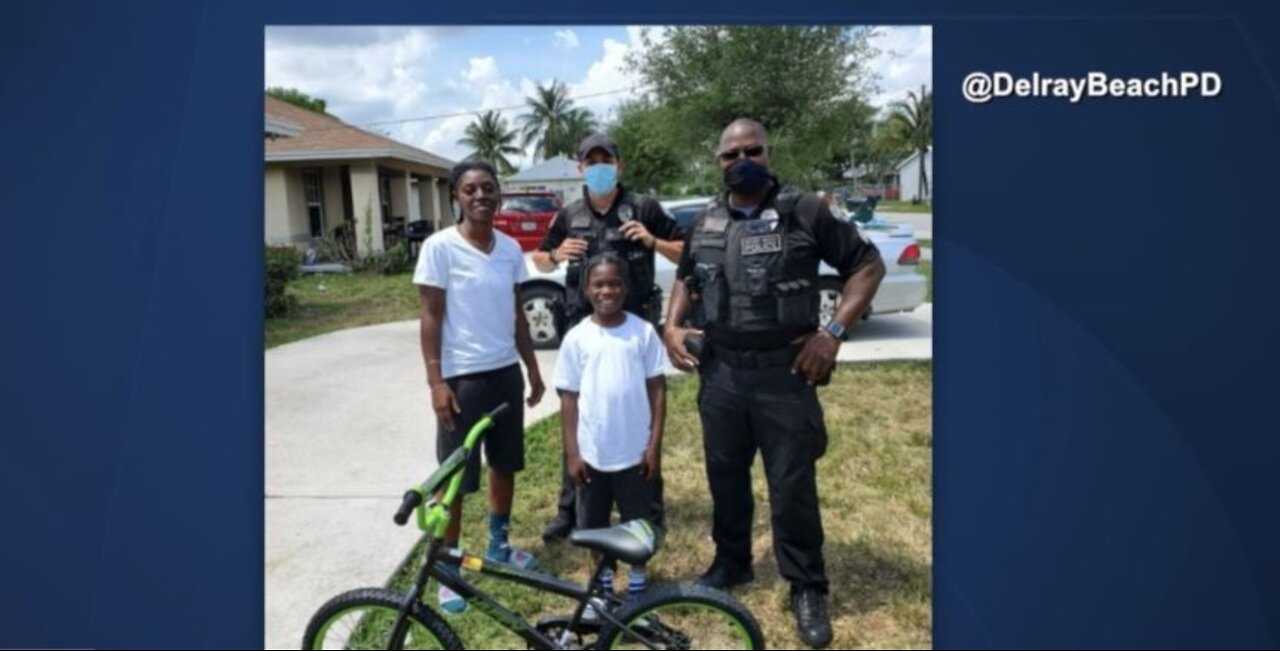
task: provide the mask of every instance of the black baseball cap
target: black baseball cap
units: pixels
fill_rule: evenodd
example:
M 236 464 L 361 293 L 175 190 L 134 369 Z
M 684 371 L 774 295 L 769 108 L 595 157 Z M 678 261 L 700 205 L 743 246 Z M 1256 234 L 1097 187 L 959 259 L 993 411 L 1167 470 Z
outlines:
M 608 152 L 615 158 L 620 157 L 617 145 L 614 141 L 605 134 L 601 132 L 596 132 L 589 135 L 581 141 L 577 151 L 578 160 L 582 160 L 588 156 L 593 149 L 602 149 Z

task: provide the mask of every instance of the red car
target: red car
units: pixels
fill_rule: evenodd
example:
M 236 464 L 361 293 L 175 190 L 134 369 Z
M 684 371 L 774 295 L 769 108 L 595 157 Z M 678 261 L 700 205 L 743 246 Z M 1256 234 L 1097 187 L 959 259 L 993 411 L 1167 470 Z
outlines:
M 522 192 L 504 193 L 502 206 L 495 218 L 494 224 L 497 229 L 517 240 L 525 252 L 536 250 L 547 233 L 552 221 L 562 205 L 558 195 L 552 192 Z

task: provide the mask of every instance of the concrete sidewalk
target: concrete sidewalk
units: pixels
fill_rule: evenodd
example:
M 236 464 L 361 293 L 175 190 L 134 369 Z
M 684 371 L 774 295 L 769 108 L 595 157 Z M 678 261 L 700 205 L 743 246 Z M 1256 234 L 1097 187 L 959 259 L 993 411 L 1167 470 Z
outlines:
M 418 345 L 418 321 L 407 321 L 341 331 L 274 348 L 265 353 L 265 649 L 297 649 L 310 616 L 329 598 L 351 588 L 383 585 L 417 541 L 416 529 L 395 527 L 390 518 L 406 488 L 425 477 L 435 467 L 435 428 Z M 928 303 L 910 314 L 878 316 L 858 325 L 854 340 L 841 346 L 840 361 L 932 358 L 932 310 Z M 558 410 L 558 401 L 550 390 L 540 405 L 526 410 L 526 427 Z M 549 385 L 554 372 L 555 351 L 540 351 L 537 356 L 544 381 Z

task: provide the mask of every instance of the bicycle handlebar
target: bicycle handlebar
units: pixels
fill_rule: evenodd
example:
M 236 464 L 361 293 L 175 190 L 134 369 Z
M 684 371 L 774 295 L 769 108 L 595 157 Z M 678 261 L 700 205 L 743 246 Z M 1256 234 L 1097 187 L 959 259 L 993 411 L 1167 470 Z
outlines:
M 420 486 L 405 493 L 400 506 L 394 517 L 395 524 L 403 526 L 407 522 L 412 512 L 423 504 L 425 491 L 435 492 L 444 478 L 439 476 L 441 472 L 451 474 L 443 499 L 439 502 L 448 507 L 455 498 L 460 488 L 465 463 L 458 463 L 456 467 L 451 469 L 440 468 Z M 471 454 L 485 430 L 492 426 L 494 420 L 510 409 L 510 403 L 504 402 L 482 416 L 468 432 L 463 445 L 465 449 L 464 456 Z M 423 519 L 418 526 L 423 526 Z
M 394 521 L 397 525 L 402 526 L 406 524 L 411 514 L 423 501 L 423 496 L 418 490 L 410 490 L 404 494 L 401 505 L 394 517 Z

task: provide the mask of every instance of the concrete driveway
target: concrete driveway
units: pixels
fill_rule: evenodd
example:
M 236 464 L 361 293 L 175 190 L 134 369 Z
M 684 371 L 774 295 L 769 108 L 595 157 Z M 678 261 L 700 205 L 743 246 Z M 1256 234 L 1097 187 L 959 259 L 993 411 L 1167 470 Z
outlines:
M 912 226 L 915 231 L 915 237 L 918 239 L 932 239 L 932 213 L 907 213 L 876 211 L 876 215 L 881 217 L 891 224 L 907 224 Z
M 311 614 L 332 595 L 358 587 L 383 585 L 417 541 L 416 530 L 396 527 L 390 519 L 405 489 L 425 477 L 435 467 L 435 431 L 418 344 L 418 322 L 414 320 L 341 331 L 274 348 L 265 352 L 265 649 L 297 649 Z M 843 345 L 838 358 L 843 361 L 932 358 L 931 304 L 908 314 L 878 316 L 857 326 L 854 340 Z M 526 426 L 557 411 L 559 405 L 552 392 L 540 405 L 526 411 Z M 548 385 L 554 372 L 555 351 L 538 352 L 540 370 Z

